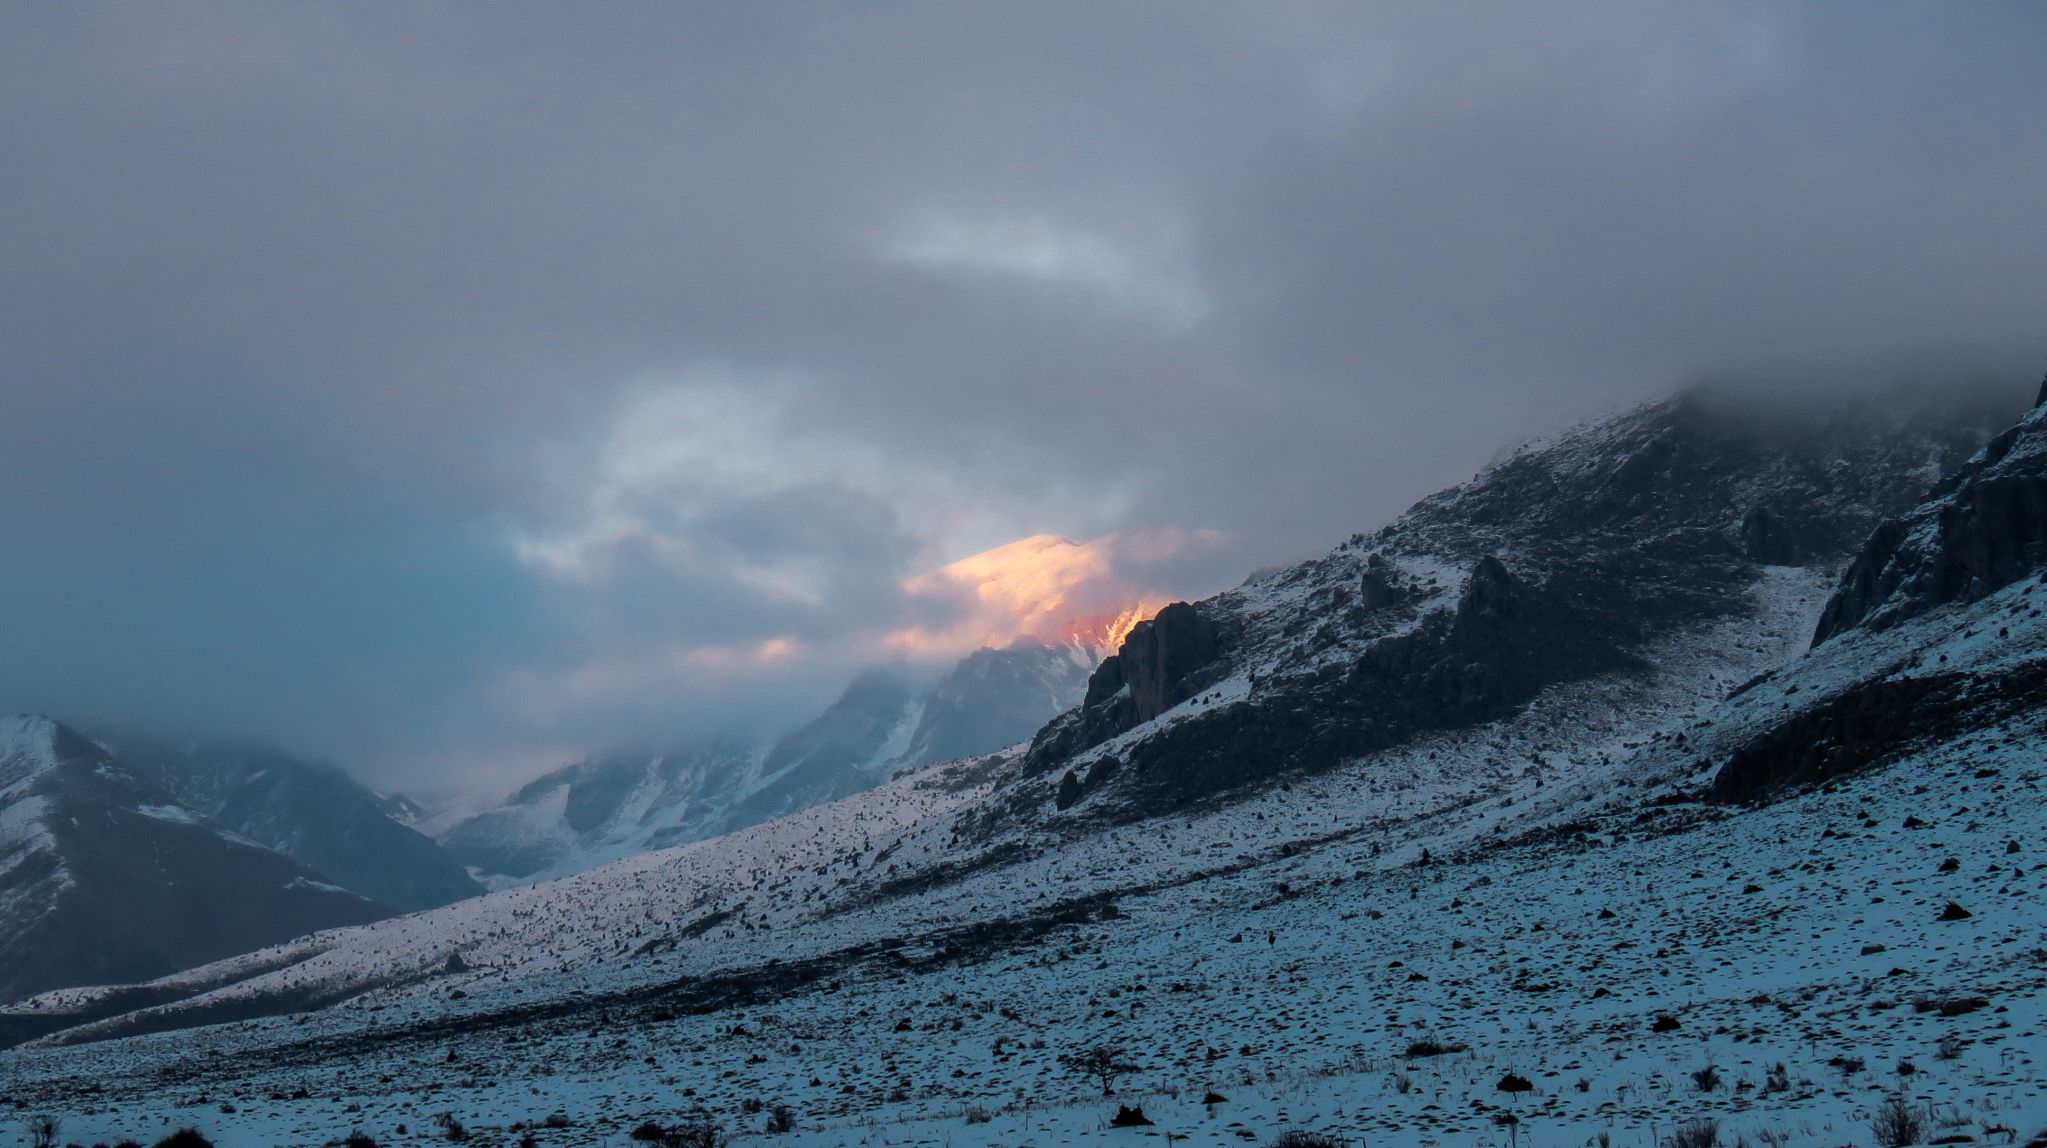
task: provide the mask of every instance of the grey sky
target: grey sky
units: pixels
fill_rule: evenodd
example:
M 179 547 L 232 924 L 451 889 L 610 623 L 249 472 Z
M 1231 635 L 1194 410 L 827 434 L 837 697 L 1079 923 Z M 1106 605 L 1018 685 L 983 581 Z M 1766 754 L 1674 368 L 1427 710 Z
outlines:
M 1974 375 L 2036 377 L 2047 310 L 2047 17 L 2037 5 L 1158 4 L 12 6 L 0 20 L 0 708 L 99 713 L 271 736 L 399 785 L 520 774 L 589 746 L 781 720 L 816 704 L 895 633 L 956 633 L 965 603 L 906 593 L 905 582 L 973 552 L 1041 532 L 1095 540 L 1128 588 L 1198 595 L 1371 526 L 1524 438 L 1714 373 L 1807 380 L 1913 370 L 1940 386 Z

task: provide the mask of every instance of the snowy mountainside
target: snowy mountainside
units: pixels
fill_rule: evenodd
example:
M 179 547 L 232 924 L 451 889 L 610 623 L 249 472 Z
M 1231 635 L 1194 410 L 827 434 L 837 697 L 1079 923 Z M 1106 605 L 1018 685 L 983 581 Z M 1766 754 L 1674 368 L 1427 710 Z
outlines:
M 441 906 L 483 891 L 457 863 L 432 841 L 399 820 L 409 803 L 376 795 L 335 765 L 302 760 L 273 746 L 252 742 L 202 738 L 171 738 L 131 729 L 89 731 L 130 773 L 171 793 L 179 803 L 214 823 L 290 857 L 365 898 L 404 911 Z
M 413 916 L 324 933 L 171 977 L 125 1008 L 121 988 L 57 991 L 0 1012 L 0 1024 L 34 1024 L 40 1043 L 8 1053 L 17 1103 L 67 1112 L 85 1135 L 116 1136 L 197 1120 L 223 1146 L 396 1137 L 446 1111 L 486 1137 L 595 1145 L 700 1112 L 753 1138 L 777 1102 L 791 1109 L 790 1144 L 1134 1142 L 1152 1134 L 1234 1145 L 1297 1127 L 1376 1144 L 1661 1142 L 1679 1121 L 1719 1119 L 1723 1138 L 1813 1148 L 1868 1142 L 1871 1116 L 1900 1096 L 1932 1135 L 2003 1141 L 2047 1128 L 2047 949 L 2037 844 L 2047 827 L 2047 691 L 1962 690 L 1947 719 L 1873 734 L 1821 773 L 1769 773 L 1760 789 L 1720 792 L 1717 779 L 1785 731 L 1823 724 L 1872 680 L 2021 681 L 2047 664 L 2039 573 L 1810 644 L 1840 562 L 1754 563 L 1722 584 L 1683 588 L 1666 621 L 1634 632 L 1619 670 L 1557 676 L 1491 719 L 1415 728 L 1401 742 L 1146 817 L 1089 815 L 1117 793 L 1101 788 L 1063 810 L 1021 750 L 910 771 L 863 792 L 742 831 Z M 1511 623 L 1484 544 L 1470 569 L 1394 558 L 1336 557 L 1339 579 L 1294 568 L 1240 590 L 1282 621 L 1325 585 L 1436 598 Z M 1158 728 L 1247 695 L 1287 650 L 1319 657 L 1313 625 L 1233 634 L 1226 615 L 1209 639 L 1281 652 L 1100 743 L 1126 760 Z M 1119 1050 L 1114 1097 L 1064 1059 L 1097 1047 Z M 1177 611 L 1131 649 L 1142 679 L 1175 655 L 1155 632 L 1191 624 Z M 215 1056 L 195 1063 L 178 1028 L 206 1022 Z M 1156 1126 L 1108 1128 L 1118 1105 L 1139 1105 Z M 1712 520 L 1738 531 L 1749 510 L 1733 500 Z M 1423 633 L 1412 617 L 1383 632 Z
M 137 777 L 93 742 L 49 718 L 24 716 L 0 719 L 0 998 L 9 1000 L 56 986 L 141 980 L 336 925 L 356 924 L 388 916 L 390 910 L 338 886 L 292 859 L 212 823 L 159 787 Z
M 985 648 L 965 657 L 930 687 L 917 691 L 903 669 L 883 666 L 859 673 L 830 707 L 762 751 L 741 739 L 719 736 L 668 754 L 611 753 L 564 767 L 525 785 L 499 806 L 465 818 L 442 833 L 441 845 L 493 887 L 580 872 L 631 854 L 713 837 L 869 789 L 899 770 L 993 752 L 1028 738 L 1045 720 L 1076 702 L 1099 653 L 1078 644 L 1051 645 L 1025 636 L 1000 649 Z
M 1359 535 L 1332 552 L 1191 606 L 1178 604 L 1136 630 L 1092 678 L 1085 702 L 1036 735 L 1024 771 L 1044 780 L 1018 784 L 1017 811 L 1043 810 L 1046 794 L 1090 816 L 1147 816 L 1213 795 L 1398 746 L 1421 734 L 1500 720 L 1554 685 L 1608 674 L 1651 672 L 1645 649 L 1670 635 L 1747 611 L 1768 569 L 1795 566 L 1830 577 L 1880 522 L 1913 506 L 1934 480 L 1966 459 L 1996 428 L 1978 402 L 1953 400 L 1906 408 L 1853 404 L 1818 409 L 1761 411 L 1713 390 L 1693 390 L 1525 449 L 1467 483 L 1429 498 L 1371 536 Z
M 1774 637 L 1727 622 L 1664 664 L 1687 669 L 1660 702 L 1618 678 L 1560 687 L 1504 724 L 1432 735 L 1367 767 L 1338 768 L 1179 819 L 1105 826 L 1032 861 L 984 867 L 881 901 L 879 885 L 948 863 L 942 827 L 1011 762 L 941 768 L 726 839 L 634 858 L 600 871 L 320 938 L 298 984 L 384 965 L 390 983 L 301 1018 L 250 1019 L 208 1031 L 217 1056 L 194 1062 L 174 1033 L 15 1051 L 13 1090 L 36 1111 L 53 1107 L 85 1081 L 112 1081 L 66 1127 L 104 1138 L 194 1121 L 226 1148 L 418 1129 L 448 1111 L 478 1134 L 593 1145 L 698 1111 L 757 1136 L 760 1105 L 788 1104 L 794 1144 L 1103 1142 L 1157 1131 L 1216 1145 L 1262 1140 L 1290 1127 L 1419 1148 L 1453 1137 L 1493 1143 L 1509 1118 L 1544 1140 L 1649 1142 L 1686 1119 L 1719 1119 L 1726 1135 L 1814 1148 L 1867 1142 L 1870 1117 L 1893 1095 L 1930 1110 L 1934 1130 L 1983 1140 L 2047 1127 L 2047 1089 L 2037 1061 L 2047 1027 L 2047 907 L 2031 856 L 2047 824 L 2040 710 L 1915 747 L 1891 766 L 1749 811 L 1696 801 L 1684 768 L 1702 731 L 1743 724 L 1700 687 L 1801 647 L 1827 587 L 1788 568 L 1756 603 Z M 1844 639 L 1939 648 L 1954 663 L 1989 648 L 1959 635 L 2009 608 L 1986 600 Z M 1060 1054 L 1114 1046 L 1128 1065 L 1109 1098 Z M 215 1016 L 264 979 L 291 988 L 289 965 L 214 991 Z M 1779 671 L 1830 678 L 1827 647 Z M 1124 1104 L 1142 1107 L 1154 1129 L 1104 1127 Z M 2022 648 L 2042 650 L 2047 628 L 2026 613 Z M 92 994 L 49 994 L 41 1008 L 65 1008 Z M 1510 1073 L 1531 1081 L 1525 1094 L 1497 1088 Z M 227 964 L 291 961 L 282 949 Z M 134 1030 L 105 1021 L 80 1037 Z

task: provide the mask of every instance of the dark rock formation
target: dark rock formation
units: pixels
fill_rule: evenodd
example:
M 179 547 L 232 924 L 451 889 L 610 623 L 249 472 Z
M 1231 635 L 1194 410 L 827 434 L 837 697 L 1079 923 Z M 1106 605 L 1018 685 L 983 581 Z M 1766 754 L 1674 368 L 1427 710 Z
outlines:
M 1816 646 L 1852 628 L 1883 629 L 1948 603 L 1978 600 L 2047 566 L 2047 408 L 2037 408 L 1936 488 L 1928 501 L 1906 516 L 1886 522 L 1873 533 L 1826 608 L 1813 638 Z
M 1958 672 L 1872 681 L 1849 690 L 1814 708 L 1798 711 L 1737 750 L 1715 776 L 1708 795 L 1719 801 L 1751 801 L 1777 791 L 1821 783 L 1894 759 L 1921 742 L 1938 742 L 2036 706 L 2047 693 L 2047 666 L 2033 663 L 2009 673 L 1989 676 Z
M 1360 600 L 1362 608 L 1367 611 L 1378 611 L 1399 605 L 1410 597 L 1409 591 L 1398 583 L 1392 566 L 1381 553 L 1375 552 L 1369 557 L 1360 581 Z
M 1068 770 L 1061 779 L 1055 795 L 1055 807 L 1063 811 L 1078 803 L 1084 793 L 1081 781 L 1073 770 Z
M 1140 723 L 1151 720 L 1190 695 L 1184 687 L 1193 674 L 1214 660 L 1220 649 L 1215 628 L 1187 603 L 1179 602 L 1163 607 L 1153 619 L 1136 625 L 1120 646 L 1118 659 L 1130 690 L 1133 720 Z
M 1194 606 L 1181 602 L 1166 606 L 1152 619 L 1135 626 L 1114 655 L 1106 658 L 1090 677 L 1081 705 L 1038 730 L 1026 758 L 1025 769 L 1034 772 L 1049 770 L 1076 754 L 1151 720 L 1212 683 L 1227 642 L 1223 630 Z

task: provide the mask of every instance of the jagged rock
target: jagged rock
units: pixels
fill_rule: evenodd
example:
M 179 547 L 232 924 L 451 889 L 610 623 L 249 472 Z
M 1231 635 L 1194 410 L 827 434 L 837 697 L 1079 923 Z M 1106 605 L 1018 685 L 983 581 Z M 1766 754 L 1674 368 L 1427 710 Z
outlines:
M 1082 704 L 1084 708 L 1092 708 L 1108 701 L 1126 688 L 1122 661 L 1118 655 L 1110 655 L 1102 661 L 1095 671 L 1090 675 Z
M 1184 686 L 1189 677 L 1216 657 L 1220 649 L 1215 627 L 1192 606 L 1181 601 L 1163 607 L 1153 619 L 1137 624 L 1123 642 L 1117 657 L 1131 692 L 1133 721 L 1140 723 L 1150 720 L 1189 696 Z
M 1081 781 L 1073 770 L 1067 770 L 1059 783 L 1055 796 L 1055 807 L 1063 811 L 1078 803 L 1084 792 Z
M 1225 643 L 1220 628 L 1187 603 L 1181 602 L 1165 606 L 1153 619 L 1138 623 L 1125 638 L 1116 654 L 1104 659 L 1091 676 L 1080 707 L 1049 722 L 1034 736 L 1025 761 L 1026 772 L 1047 773 L 1082 752 L 1150 720 L 1207 686 Z
M 1381 553 L 1376 552 L 1369 558 L 1361 580 L 1361 606 L 1367 611 L 1377 611 L 1401 604 L 1410 597 L 1410 592 L 1396 581 L 1393 567 Z
M 2047 408 L 2037 407 L 2015 426 L 1997 437 L 1908 515 L 1885 522 L 1874 532 L 1825 609 L 1814 636 L 1815 647 L 1851 628 L 1884 629 L 1945 604 L 1977 600 L 2039 570 L 2047 561 Z

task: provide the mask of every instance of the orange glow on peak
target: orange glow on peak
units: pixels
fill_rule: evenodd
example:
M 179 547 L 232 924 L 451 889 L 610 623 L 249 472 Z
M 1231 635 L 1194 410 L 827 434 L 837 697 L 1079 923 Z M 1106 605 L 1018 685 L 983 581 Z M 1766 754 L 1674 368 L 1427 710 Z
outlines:
M 1101 652 L 1112 652 L 1137 623 L 1149 618 L 1170 599 L 1124 582 L 1115 571 L 1119 547 L 1128 548 L 1130 541 L 1114 534 L 1083 543 L 1044 533 L 1020 539 L 968 556 L 909 580 L 903 586 L 911 596 L 962 600 L 966 607 L 962 621 L 940 633 L 916 628 L 891 635 L 888 643 L 901 654 L 937 653 L 1003 645 L 1023 635 L 1053 644 L 1076 643 Z

